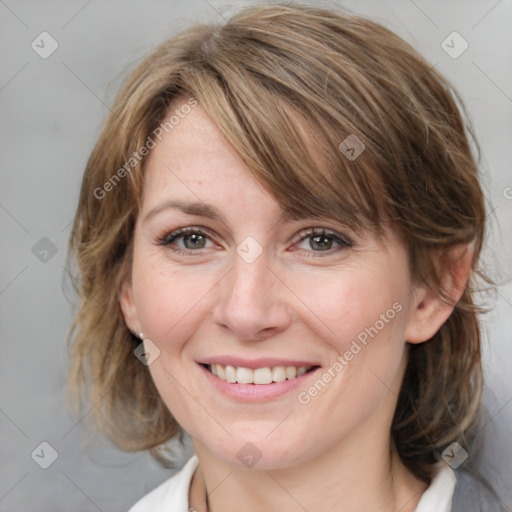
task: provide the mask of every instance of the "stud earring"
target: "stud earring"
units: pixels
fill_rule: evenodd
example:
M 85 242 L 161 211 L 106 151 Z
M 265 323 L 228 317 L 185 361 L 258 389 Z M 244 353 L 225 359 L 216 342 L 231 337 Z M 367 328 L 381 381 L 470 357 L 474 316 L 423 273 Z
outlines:
M 139 338 L 139 339 L 144 340 L 144 336 L 143 333 L 135 330 L 131 330 L 132 334 Z

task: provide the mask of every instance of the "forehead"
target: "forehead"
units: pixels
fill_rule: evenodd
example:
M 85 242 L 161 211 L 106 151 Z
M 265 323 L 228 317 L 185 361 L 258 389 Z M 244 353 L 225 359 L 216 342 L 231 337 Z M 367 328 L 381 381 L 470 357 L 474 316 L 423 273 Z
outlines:
M 208 217 L 222 217 L 221 212 L 227 205 L 236 205 L 240 215 L 251 210 L 248 206 L 249 202 L 258 205 L 259 211 L 271 212 L 277 215 L 286 215 L 279 204 L 262 184 L 258 182 L 245 163 L 204 110 L 198 104 L 167 133 L 162 138 L 151 151 L 145 163 L 143 194 L 143 215 L 157 204 L 177 202 L 190 204 L 181 211 L 195 212 Z M 183 102 L 172 105 L 171 112 L 178 110 Z M 218 206 L 206 206 L 211 202 Z
M 161 125 L 170 117 L 177 120 L 167 132 L 163 132 L 160 140 L 156 141 L 156 146 L 151 150 L 145 163 L 145 173 L 154 178 L 166 177 L 170 168 L 174 169 L 181 168 L 186 171 L 187 177 L 192 180 L 211 180 L 215 178 L 213 170 L 222 159 L 223 167 L 228 171 L 234 168 L 244 167 L 243 162 L 215 124 L 201 106 L 197 105 L 186 114 L 173 115 L 174 112 L 179 112 L 185 101 L 174 102 Z
M 186 106 L 190 98 L 178 98 L 168 108 L 160 126 L 167 122 L 167 130 L 149 153 L 144 164 L 142 195 L 142 213 L 147 214 L 148 209 L 165 200 L 182 200 L 215 204 L 221 209 L 229 205 L 237 205 L 239 215 L 255 215 L 261 218 L 267 213 L 280 220 L 332 219 L 356 232 L 372 231 L 379 239 L 384 233 L 383 226 L 374 224 L 366 215 L 364 207 L 357 206 L 361 193 L 351 194 L 343 182 L 343 170 L 331 166 L 322 166 L 321 159 L 315 153 L 321 153 L 309 133 L 307 125 L 303 126 L 298 120 L 296 127 L 304 138 L 298 139 L 283 139 L 279 145 L 279 133 L 271 133 L 274 152 L 268 146 L 260 149 L 259 139 L 250 140 L 242 125 L 233 127 L 230 123 L 225 136 L 217 124 L 197 101 L 192 108 Z M 293 145 L 308 145 L 308 161 L 297 160 Z M 249 204 L 259 204 L 259 209 L 248 209 Z M 338 173 L 335 181 L 328 179 L 332 173 Z M 219 115 L 216 109 L 214 115 Z

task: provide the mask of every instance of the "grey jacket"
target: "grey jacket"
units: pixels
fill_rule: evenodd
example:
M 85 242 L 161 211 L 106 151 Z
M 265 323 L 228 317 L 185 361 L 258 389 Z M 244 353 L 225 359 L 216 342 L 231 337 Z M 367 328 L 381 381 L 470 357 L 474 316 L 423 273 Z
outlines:
M 452 512 L 512 512 L 512 502 L 508 499 L 502 493 L 501 485 L 497 485 L 493 482 L 491 482 L 495 489 L 498 496 L 496 497 L 479 481 L 466 470 L 462 469 L 456 469 L 455 473 L 457 480 L 452 501 Z M 507 493 L 510 497 L 510 487 Z M 512 482 L 508 484 L 511 486 Z

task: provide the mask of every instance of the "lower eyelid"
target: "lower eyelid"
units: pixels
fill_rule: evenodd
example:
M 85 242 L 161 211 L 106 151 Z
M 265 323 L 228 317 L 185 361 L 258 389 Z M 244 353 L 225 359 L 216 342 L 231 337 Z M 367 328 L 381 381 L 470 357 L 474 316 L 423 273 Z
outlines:
M 336 245 L 329 249 L 321 251 L 315 251 L 312 249 L 303 249 L 299 248 L 295 249 L 292 249 L 292 252 L 301 251 L 315 257 L 331 256 L 340 252 L 347 249 L 353 247 L 341 238 L 341 241 L 335 240 Z M 300 243 L 307 240 L 307 238 L 297 242 Z

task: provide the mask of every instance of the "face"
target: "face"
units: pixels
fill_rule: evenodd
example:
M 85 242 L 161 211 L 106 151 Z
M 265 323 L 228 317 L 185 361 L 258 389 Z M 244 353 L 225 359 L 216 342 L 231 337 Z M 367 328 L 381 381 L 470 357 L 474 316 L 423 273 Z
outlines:
M 335 219 L 321 218 L 287 221 L 278 203 L 256 180 L 201 107 L 197 106 L 156 145 L 147 160 L 141 210 L 135 226 L 132 272 L 123 285 L 120 301 L 127 326 L 143 332 L 149 353 L 157 347 L 160 353 L 148 368 L 164 402 L 193 440 L 227 463 L 241 466 L 246 452 L 261 457 L 258 468 L 287 467 L 337 449 L 360 435 L 371 441 L 376 436 L 387 436 L 405 366 L 407 339 L 417 337 L 418 292 L 413 289 L 407 266 L 407 251 L 397 235 L 388 229 L 385 242 L 380 243 L 369 233 L 356 234 Z

